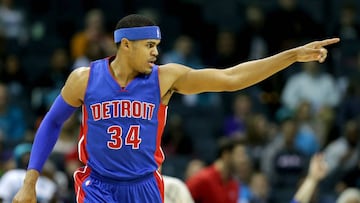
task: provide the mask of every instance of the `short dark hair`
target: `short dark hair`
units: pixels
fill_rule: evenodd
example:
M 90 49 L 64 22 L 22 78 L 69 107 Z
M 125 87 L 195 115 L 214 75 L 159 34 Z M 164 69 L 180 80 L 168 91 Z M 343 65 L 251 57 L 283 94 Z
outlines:
M 131 14 L 129 15 L 128 15 L 119 20 L 116 26 L 115 30 L 122 28 L 140 27 L 147 26 L 152 26 L 157 25 L 151 19 L 143 15 L 135 14 Z
M 241 145 L 246 146 L 247 141 L 245 138 L 231 137 L 227 137 L 223 136 L 225 137 L 220 137 L 217 144 L 218 144 L 217 154 L 217 158 L 220 158 L 223 154 L 227 152 L 231 152 L 236 146 Z

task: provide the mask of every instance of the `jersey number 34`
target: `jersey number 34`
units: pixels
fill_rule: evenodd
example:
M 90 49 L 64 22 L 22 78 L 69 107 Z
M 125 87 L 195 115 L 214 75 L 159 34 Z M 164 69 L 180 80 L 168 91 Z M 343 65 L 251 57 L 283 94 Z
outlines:
M 107 128 L 107 133 L 111 134 L 110 135 L 110 139 L 107 143 L 108 148 L 115 150 L 119 149 L 123 146 L 123 142 L 125 143 L 124 144 L 132 147 L 132 149 L 139 149 L 139 146 L 141 142 L 141 139 L 139 135 L 140 130 L 140 126 L 138 125 L 130 125 L 129 129 L 126 134 L 126 135 L 123 141 L 123 139 L 123 130 L 121 126 L 116 125 L 112 125 Z

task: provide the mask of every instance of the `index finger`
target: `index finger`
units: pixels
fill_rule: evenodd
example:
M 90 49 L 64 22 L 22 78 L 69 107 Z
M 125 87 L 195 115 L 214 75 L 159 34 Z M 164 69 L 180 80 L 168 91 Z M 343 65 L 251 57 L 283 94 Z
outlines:
M 319 41 L 317 45 L 320 46 L 325 46 L 336 43 L 340 41 L 340 38 L 330 38 L 332 39 L 328 39 L 320 41 Z

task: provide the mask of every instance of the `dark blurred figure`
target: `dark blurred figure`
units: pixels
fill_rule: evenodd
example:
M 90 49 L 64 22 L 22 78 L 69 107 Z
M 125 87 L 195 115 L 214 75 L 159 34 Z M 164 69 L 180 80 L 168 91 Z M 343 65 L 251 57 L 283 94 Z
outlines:
M 21 61 L 17 54 L 8 54 L 5 58 L 3 69 L 0 69 L 0 81 L 4 83 L 8 86 L 9 90 L 9 95 L 12 102 L 21 103 L 24 99 L 28 100 L 29 92 L 30 88 L 27 86 L 29 85 L 27 76 L 25 74 L 22 66 Z
M 306 10 L 299 5 L 298 0 L 277 0 L 278 3 L 276 7 L 268 12 L 265 17 L 266 21 L 265 26 L 266 33 L 265 38 L 268 45 L 268 54 L 274 54 L 286 49 L 292 48 L 302 42 L 311 39 L 323 36 L 324 30 L 313 18 Z M 279 95 L 284 85 L 287 72 L 295 70 L 292 68 L 288 70 L 275 75 L 265 80 L 259 84 L 263 92 L 261 96 L 263 103 L 268 106 L 270 116 L 273 117 L 275 112 L 280 106 L 280 99 Z
M 252 109 L 252 105 L 253 107 L 252 101 L 249 95 L 245 94 L 239 94 L 235 96 L 232 105 L 232 110 L 231 114 L 227 115 L 224 121 L 223 132 L 225 136 L 232 137 L 242 138 L 246 137 L 247 126 L 246 126 L 249 119 L 249 118 L 253 112 Z
M 238 40 L 237 33 L 233 31 L 224 29 L 225 30 L 220 30 L 217 32 L 216 41 L 216 46 L 215 53 L 213 53 L 212 57 L 209 58 L 210 61 L 206 62 L 208 65 L 225 68 L 236 64 L 239 63 L 240 57 L 240 53 L 238 49 Z
M 62 87 L 65 83 L 66 79 L 70 73 L 71 69 L 69 53 L 66 49 L 60 47 L 55 49 L 52 53 L 47 69 L 43 70 L 39 75 L 32 83 L 33 88 L 32 93 L 32 102 L 33 108 L 37 111 L 41 111 L 37 113 L 43 114 L 41 113 L 48 108 L 55 98 L 60 92 Z
M 266 38 L 265 21 L 265 14 L 263 8 L 258 5 L 254 4 L 248 4 L 245 9 L 245 22 L 241 29 L 239 34 L 239 38 L 241 42 L 240 51 L 241 56 L 241 60 L 248 60 L 257 59 L 265 57 L 268 53 L 268 43 Z
M 32 145 L 28 143 L 21 143 L 14 148 L 13 155 L 16 164 L 15 168 L 8 171 L 1 177 L 0 182 L 0 198 L 1 202 L 6 203 L 11 203 L 12 199 L 23 183 L 25 176 L 26 170 L 30 157 L 30 153 Z M 56 171 L 51 162 L 47 161 L 42 172 L 41 176 L 39 177 L 39 181 L 36 186 L 37 196 L 37 202 L 42 203 L 56 203 L 56 194 L 57 186 L 54 180 L 54 176 Z
M 353 3 L 347 2 L 342 5 L 339 15 L 340 15 L 336 22 L 335 21 L 335 26 L 331 34 L 339 37 L 343 40 L 341 41 L 359 39 L 360 35 L 360 23 L 358 23 L 357 18 L 356 19 L 358 11 L 357 13 L 356 5 Z
M 345 189 L 345 185 L 341 183 L 344 176 L 352 170 L 357 167 L 360 159 L 360 136 L 359 125 L 358 121 L 350 119 L 344 123 L 340 133 L 339 137 L 328 144 L 323 151 L 329 167 L 329 174 L 322 186 L 322 190 L 326 198 L 334 200 L 340 192 L 341 193 Z M 355 175 L 354 179 L 355 181 L 356 177 Z
M 24 111 L 18 106 L 10 102 L 8 86 L 5 84 L 0 82 L 0 137 L 4 140 L 4 144 L 5 148 L 10 149 L 12 148 L 24 139 L 26 126 Z
M 83 56 L 80 56 L 76 58 L 72 66 L 72 69 L 75 69 L 81 67 L 85 67 L 90 66 L 90 62 L 105 57 L 105 53 L 100 44 L 91 41 L 87 43 L 86 46 L 85 52 Z
M 6 39 L 7 51 L 18 51 L 20 47 L 24 46 L 27 42 L 28 38 L 28 34 L 26 22 L 26 16 L 24 10 L 16 5 L 16 2 L 13 0 L 1 0 L 0 7 L 0 32 L 3 33 Z
M 175 114 L 169 119 L 168 124 L 164 132 L 163 139 L 162 143 L 164 152 L 167 156 L 176 155 L 191 155 L 193 152 L 193 146 L 191 138 L 189 136 L 185 130 L 182 118 L 178 115 Z
M 70 47 L 70 53 L 71 59 L 76 60 L 76 59 L 85 55 L 87 46 L 87 43 L 92 42 L 99 44 L 105 55 L 114 55 L 116 52 L 116 47 L 112 40 L 112 36 L 107 33 L 105 22 L 105 16 L 102 10 L 96 9 L 92 9 L 87 12 L 84 21 L 84 25 L 82 29 L 78 31 L 73 35 L 71 36 Z
M 246 124 L 247 128 L 246 133 L 246 137 L 248 149 L 249 156 L 250 156 L 254 163 L 253 164 L 255 169 L 258 170 L 260 166 L 260 161 L 266 147 L 266 146 L 272 138 L 276 136 L 276 132 L 272 123 L 268 120 L 264 114 L 260 113 L 254 113 L 249 116 L 249 117 Z
M 315 20 L 305 9 L 300 6 L 298 0 L 277 0 L 278 3 L 275 9 L 271 10 L 266 16 L 266 28 L 268 36 L 269 50 L 269 54 L 273 54 L 286 49 L 291 48 L 304 40 L 307 40 L 313 38 L 317 38 L 324 35 L 324 29 Z
M 297 149 L 295 141 L 298 130 L 298 126 L 294 119 L 290 118 L 286 118 L 281 121 L 279 135 L 270 142 L 263 151 L 261 163 L 261 170 L 269 177 L 272 190 L 272 198 L 274 198 L 275 202 L 280 203 L 289 202 L 296 190 L 295 185 L 297 185 L 299 179 L 303 176 L 308 163 L 308 157 L 304 155 L 301 151 Z

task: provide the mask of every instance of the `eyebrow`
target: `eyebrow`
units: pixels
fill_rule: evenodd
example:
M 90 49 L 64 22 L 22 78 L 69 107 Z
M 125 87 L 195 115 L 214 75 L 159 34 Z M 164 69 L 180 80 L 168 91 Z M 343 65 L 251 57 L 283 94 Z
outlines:
M 149 40 L 149 42 L 148 40 L 146 44 L 154 45 L 158 45 L 161 43 L 159 42 L 153 41 Z

